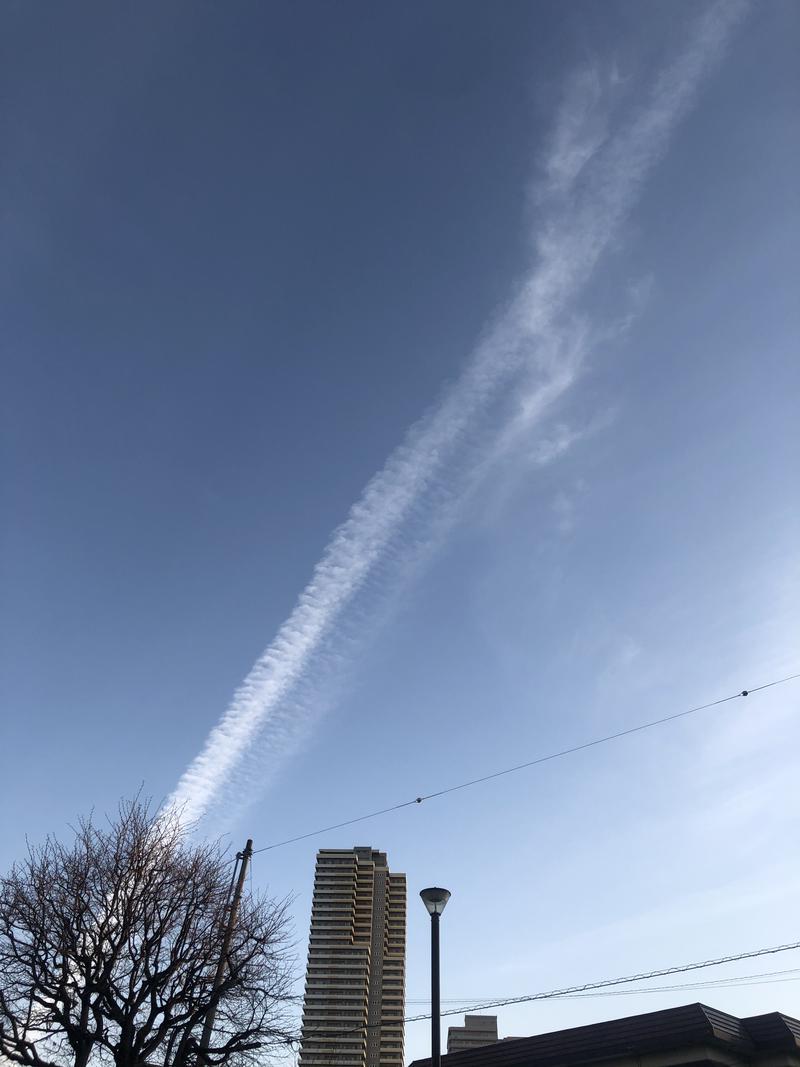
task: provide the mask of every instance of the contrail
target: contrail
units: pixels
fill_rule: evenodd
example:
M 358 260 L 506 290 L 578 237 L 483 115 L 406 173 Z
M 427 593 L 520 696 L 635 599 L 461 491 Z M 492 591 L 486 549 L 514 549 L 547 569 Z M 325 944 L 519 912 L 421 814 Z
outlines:
M 420 504 L 436 489 L 477 423 L 508 386 L 523 376 L 527 393 L 517 415 L 499 434 L 499 446 L 506 447 L 520 429 L 537 423 L 577 377 L 582 349 L 569 343 L 575 329 L 566 321 L 577 298 L 635 202 L 641 182 L 666 149 L 670 134 L 691 105 L 700 82 L 720 58 L 733 29 L 746 10 L 745 0 L 722 0 L 707 6 L 694 24 L 688 45 L 656 78 L 646 102 L 610 135 L 602 110 L 602 92 L 586 91 L 587 79 L 577 80 L 559 116 L 543 170 L 547 180 L 541 185 L 547 214 L 536 239 L 537 262 L 507 307 L 487 331 L 457 382 L 446 392 L 439 404 L 409 430 L 404 440 L 370 481 L 329 543 L 290 615 L 235 693 L 227 709 L 180 780 L 166 805 L 178 807 L 188 821 L 201 817 L 217 799 L 264 727 L 274 719 L 276 755 L 288 756 L 294 745 L 276 714 L 302 681 L 334 627 Z M 288 732 L 303 731 L 300 722 Z

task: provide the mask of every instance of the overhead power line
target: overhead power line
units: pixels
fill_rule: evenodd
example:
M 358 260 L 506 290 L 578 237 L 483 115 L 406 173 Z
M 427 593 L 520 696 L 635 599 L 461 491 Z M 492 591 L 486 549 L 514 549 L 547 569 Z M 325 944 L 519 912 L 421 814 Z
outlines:
M 492 1001 L 470 1006 L 467 1010 L 473 1011 L 518 1004 L 593 991 L 606 988 L 713 967 L 752 958 L 780 953 L 800 948 L 800 941 L 776 946 L 768 947 L 709 960 L 645 972 L 618 978 L 598 981 L 551 991 Z M 444 1016 L 463 1014 L 466 1009 L 462 1008 L 450 1009 L 440 1013 Z M 406 1023 L 430 1019 L 430 1014 L 405 1018 Z
M 534 758 L 524 762 L 443 788 L 393 805 L 273 843 L 255 850 L 255 854 L 272 850 L 305 840 L 335 830 L 347 827 L 430 800 L 558 759 L 621 739 L 628 736 L 670 723 L 735 700 L 745 698 L 760 691 L 799 679 L 800 672 L 747 689 L 743 689 L 730 695 L 665 716 Z
M 566 994 L 564 999 L 625 996 L 668 992 L 698 990 L 717 990 L 734 988 L 746 988 L 763 985 L 771 985 L 783 983 L 800 981 L 800 976 L 796 975 L 794 977 L 774 978 L 768 978 L 752 981 L 727 980 L 691 983 L 683 983 L 671 985 L 650 987 L 602 990 L 583 993 Z
M 618 990 L 613 989 L 563 994 L 564 998 L 606 996 L 625 996 L 642 993 L 668 992 L 695 989 L 717 989 L 742 987 L 756 985 L 800 981 L 800 967 L 781 970 L 762 972 L 725 978 L 710 978 L 704 981 Z M 493 998 L 488 995 L 471 997 L 442 998 L 441 1004 L 471 1004 L 492 999 L 506 999 L 502 997 Z M 406 998 L 406 1004 L 430 1004 L 430 996 Z
M 685 973 L 749 959 L 800 949 L 800 941 L 788 943 L 732 954 L 722 957 L 643 972 L 611 979 L 607 979 L 541 992 L 514 997 L 498 999 L 447 1010 L 440 1013 L 442 1017 L 474 1012 L 491 1008 L 583 995 L 617 986 L 625 985 L 671 975 Z M 356 1027 L 335 1029 L 319 1028 L 308 1029 L 305 1036 L 322 1037 L 342 1036 L 383 1027 L 383 1022 L 364 1024 Z M 405 1016 L 403 1023 L 411 1023 L 430 1020 L 431 1013 Z M 397 1020 L 389 1020 L 386 1025 L 397 1025 Z

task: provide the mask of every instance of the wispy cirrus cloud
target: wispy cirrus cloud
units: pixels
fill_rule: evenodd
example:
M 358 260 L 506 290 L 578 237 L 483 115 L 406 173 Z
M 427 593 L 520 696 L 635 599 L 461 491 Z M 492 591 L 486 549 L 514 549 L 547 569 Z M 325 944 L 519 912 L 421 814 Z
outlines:
M 576 71 L 568 78 L 550 140 L 541 162 L 542 177 L 535 188 L 535 200 L 542 201 L 554 196 L 566 196 L 571 193 L 583 170 L 608 138 L 610 121 L 609 106 L 609 94 L 619 80 L 615 65 L 604 69 L 596 64 Z
M 571 83 L 544 162 L 535 244 L 536 262 L 507 306 L 485 332 L 459 380 L 443 395 L 439 403 L 408 431 L 405 439 L 370 482 L 330 541 L 290 616 L 237 690 L 223 716 L 181 778 L 167 803 L 181 807 L 188 819 L 200 818 L 219 798 L 228 783 L 243 770 L 255 742 L 269 749 L 269 771 L 273 774 L 306 738 L 316 713 L 312 701 L 300 699 L 344 614 L 403 540 L 423 541 L 437 525 L 436 509 L 454 509 L 458 494 L 453 485 L 465 490 L 522 436 L 536 429 L 579 376 L 591 337 L 577 321 L 575 302 L 633 206 L 643 180 L 666 149 L 670 135 L 691 104 L 700 83 L 722 54 L 730 34 L 747 7 L 743 0 L 726 0 L 707 6 L 692 27 L 686 48 L 657 75 L 645 100 L 611 125 L 607 115 L 604 84 L 590 74 Z M 452 480 L 463 453 L 477 446 L 481 456 L 468 477 Z M 549 458 L 543 443 L 543 463 L 565 451 L 554 445 Z

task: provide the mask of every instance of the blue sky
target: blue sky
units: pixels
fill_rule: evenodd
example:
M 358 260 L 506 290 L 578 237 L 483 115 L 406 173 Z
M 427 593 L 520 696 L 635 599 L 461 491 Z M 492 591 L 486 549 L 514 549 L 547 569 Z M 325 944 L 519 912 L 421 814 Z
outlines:
M 106 811 L 141 785 L 159 801 L 174 792 L 203 816 L 202 830 L 266 844 L 798 670 L 798 199 L 798 7 L 779 0 L 764 5 L 521 3 L 182 5 L 3 10 L 2 306 L 3 332 L 2 865 L 91 806 Z M 544 767 L 255 858 L 254 884 L 296 896 L 298 935 L 305 936 L 315 848 L 373 843 L 410 877 L 408 996 L 425 997 L 427 923 L 415 891 L 436 882 L 454 891 L 443 928 L 443 996 L 467 1004 L 793 940 L 800 868 L 796 853 L 798 683 Z M 729 1011 L 799 1010 L 797 982 L 732 989 L 665 992 L 501 1010 L 500 1032 L 524 1034 L 701 998 Z M 408 1029 L 407 1057 L 425 1054 L 427 1029 Z M 790 955 L 726 975 L 800 966 Z

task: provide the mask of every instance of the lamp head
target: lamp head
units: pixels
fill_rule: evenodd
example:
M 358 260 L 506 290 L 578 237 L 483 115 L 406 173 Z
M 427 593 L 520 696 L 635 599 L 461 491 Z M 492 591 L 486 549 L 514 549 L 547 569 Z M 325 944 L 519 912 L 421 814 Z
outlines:
M 432 887 L 421 890 L 420 896 L 427 910 L 431 916 L 435 915 L 441 915 L 451 895 L 450 891 L 442 888 L 435 887 Z

